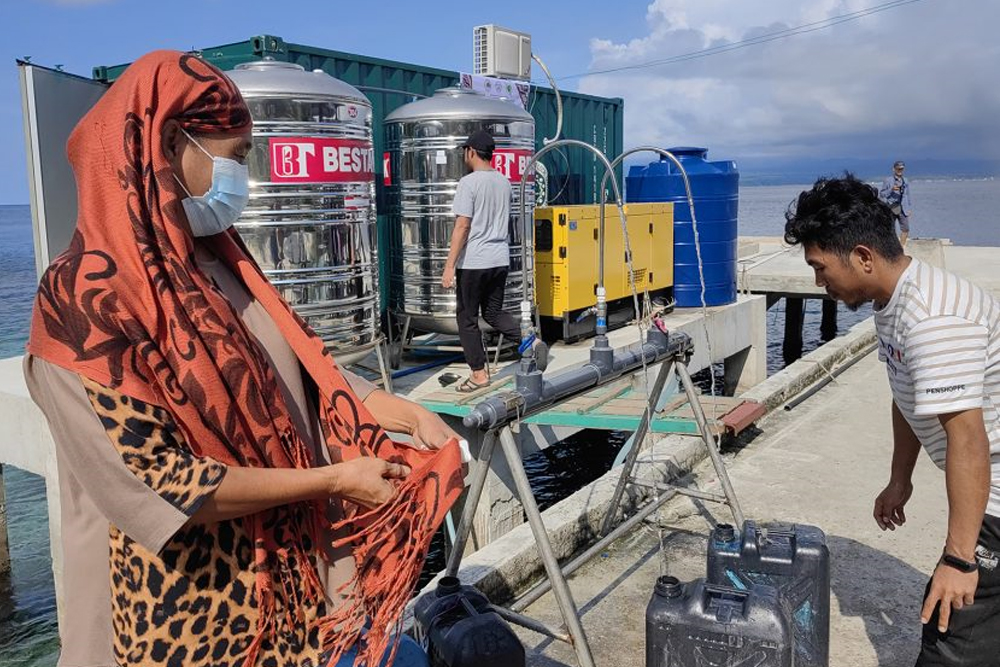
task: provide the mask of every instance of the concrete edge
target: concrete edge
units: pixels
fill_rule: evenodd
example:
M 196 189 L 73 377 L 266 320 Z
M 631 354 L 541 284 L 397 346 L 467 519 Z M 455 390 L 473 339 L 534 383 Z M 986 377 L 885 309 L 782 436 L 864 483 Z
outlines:
M 529 525 L 525 523 L 464 559 L 458 575 L 462 582 L 476 587 L 497 603 L 506 602 L 525 590 L 540 577 L 543 567 Z M 873 344 L 876 338 L 873 318 L 853 326 L 848 333 L 825 344 L 740 397 L 764 404 L 769 414 L 839 365 L 850 361 Z M 593 482 L 543 512 L 543 520 L 557 559 L 564 562 L 596 539 L 600 524 L 609 506 L 621 469 L 614 468 Z M 635 475 L 648 481 L 672 482 L 690 473 L 708 455 L 699 437 L 674 435 L 658 441 L 652 450 L 639 456 Z M 410 631 L 412 620 L 412 599 L 403 617 L 404 630 Z M 418 596 L 433 591 L 441 573 L 421 590 Z M 636 504 L 642 498 L 626 498 L 626 503 Z
M 846 334 L 826 343 L 740 396 L 745 400 L 752 400 L 764 405 L 768 413 L 780 407 L 789 400 L 805 390 L 837 367 L 852 360 L 856 356 L 871 347 L 876 342 L 876 336 L 873 317 L 857 324 Z

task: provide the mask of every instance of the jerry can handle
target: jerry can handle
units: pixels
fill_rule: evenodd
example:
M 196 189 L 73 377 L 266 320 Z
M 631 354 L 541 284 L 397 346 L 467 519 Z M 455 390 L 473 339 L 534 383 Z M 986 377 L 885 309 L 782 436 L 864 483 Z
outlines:
M 738 589 L 705 583 L 704 590 L 703 608 L 708 612 L 713 612 L 719 621 L 727 623 L 731 622 L 735 610 L 739 615 L 744 617 L 747 613 L 747 606 L 750 595 L 748 591 L 742 591 Z
M 771 528 L 758 528 L 753 521 L 747 521 L 744 530 L 746 538 L 743 545 L 744 557 L 758 557 L 768 550 L 769 545 L 776 540 L 787 541 L 790 552 L 794 555 L 797 549 L 797 535 L 793 525 L 779 524 Z
M 712 597 L 738 602 L 745 605 L 746 601 L 749 597 L 750 593 L 746 590 L 742 590 L 721 585 L 705 583 L 704 588 L 704 593 L 706 600 Z

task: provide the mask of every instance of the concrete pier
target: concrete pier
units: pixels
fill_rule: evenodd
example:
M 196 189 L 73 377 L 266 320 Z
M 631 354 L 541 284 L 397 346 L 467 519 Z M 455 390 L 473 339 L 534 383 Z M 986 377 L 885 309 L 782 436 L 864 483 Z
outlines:
M 50 544 L 57 601 L 61 600 L 63 561 L 61 534 L 60 492 L 58 481 L 58 471 L 54 443 L 43 414 L 31 400 L 22 373 L 22 359 L 18 357 L 0 360 L 0 423 L 4 424 L 3 438 L 0 438 L 0 465 L 9 464 L 40 476 L 45 479 Z M 63 610 L 59 604 L 57 610 L 61 623 Z
M 734 480 L 748 516 L 812 521 L 859 546 L 855 549 L 841 549 L 839 558 L 862 567 L 866 556 L 892 565 L 901 560 L 919 573 L 925 572 L 928 549 L 906 552 L 912 545 L 893 536 L 872 535 L 859 504 L 867 504 L 879 465 L 858 465 L 889 453 L 878 449 L 889 423 L 868 407 L 886 399 L 865 392 L 886 391 L 880 367 L 872 371 L 870 359 L 851 369 L 801 406 L 762 425 L 765 434 L 740 453 L 734 465 Z M 691 334 L 697 351 L 691 363 L 692 372 L 721 362 L 725 369 L 725 390 L 756 400 L 773 410 L 874 340 L 870 329 L 840 337 L 785 369 L 794 373 L 766 379 L 766 307 L 783 298 L 823 298 L 798 250 L 755 241 L 749 254 L 741 253 L 740 300 L 734 305 L 708 309 L 707 320 L 699 310 L 679 310 L 668 317 L 668 327 Z M 0 360 L 0 423 L 6 425 L 0 443 L 0 465 L 9 464 L 45 477 L 53 564 L 58 601 L 62 575 L 58 474 L 53 444 L 43 417 L 29 398 L 21 372 L 20 358 Z M 475 581 L 493 581 L 499 591 L 516 592 L 534 573 L 531 554 L 536 552 L 514 496 L 501 456 L 497 459 L 479 515 L 479 552 L 462 574 Z M 833 633 L 843 643 L 847 634 L 876 630 L 867 648 L 856 654 L 839 652 L 833 664 L 874 665 L 886 652 L 873 653 L 876 637 L 888 638 L 890 623 L 907 623 L 904 636 L 911 636 L 913 620 L 891 610 L 907 610 L 916 576 L 905 582 L 877 578 L 877 589 L 848 591 L 857 596 Z M 964 276 L 1000 295 L 1000 250 L 993 248 L 965 248 L 915 239 L 908 244 L 906 251 Z M 598 501 L 602 496 L 596 483 L 546 512 L 546 526 L 552 520 L 560 557 L 569 556 L 592 536 L 594 523 L 602 514 Z M 465 374 L 468 370 L 456 365 L 398 379 L 395 391 L 417 401 L 440 388 L 437 379 L 443 371 Z M 641 595 L 616 607 L 600 607 L 601 599 L 580 600 L 587 615 L 600 608 L 603 619 L 638 618 L 649 596 L 647 582 L 635 586 Z M 569 429 L 526 425 L 519 436 L 525 457 L 571 434 Z M 671 436 L 668 469 L 682 473 L 696 463 L 701 447 L 689 437 Z M 684 547 L 669 557 L 670 563 L 698 564 L 690 549 L 703 548 L 704 520 L 688 518 L 694 537 L 674 536 L 672 544 Z M 553 346 L 550 368 L 555 371 L 581 363 L 587 356 L 588 341 L 572 346 Z M 592 641 L 615 658 L 598 664 L 641 664 L 641 659 L 621 649 L 619 645 L 592 632 Z M 922 517 L 902 533 L 916 539 L 938 502 L 924 504 L 911 500 Z M 641 531 L 619 543 L 628 546 L 619 553 L 634 556 L 650 535 Z M 655 551 L 614 575 L 610 581 L 656 563 Z M 635 327 L 612 332 L 613 346 L 635 342 Z M 759 466 L 750 465 L 759 451 L 763 454 Z M 609 629 L 621 629 L 622 623 L 602 624 Z M 680 568 L 678 574 L 694 576 L 694 572 Z M 552 664 L 547 657 L 532 664 Z M 604 582 L 609 589 L 628 588 Z M 782 444 L 769 446 L 772 436 Z M 642 623 L 627 623 L 638 631 Z M 935 558 L 941 544 L 934 542 Z M 872 553 L 881 548 L 888 556 Z
M 801 247 L 789 247 L 778 237 L 742 237 L 737 282 L 740 292 L 769 295 L 769 306 L 778 299 L 787 297 L 827 299 L 826 291 L 816 286 L 812 269 L 805 263 Z M 995 293 L 1000 293 L 1000 273 L 995 268 L 1000 260 L 1000 249 L 993 247 L 955 246 L 947 239 L 929 239 L 911 238 L 904 249 L 905 253 L 920 260 L 953 272 Z
M 824 289 L 817 286 L 813 271 L 804 261 L 802 248 L 789 246 L 777 237 L 741 237 L 739 249 L 738 288 L 742 293 L 765 295 L 768 309 L 780 301 L 785 301 L 785 325 L 782 349 L 784 362 L 788 365 L 801 357 L 803 347 L 802 330 L 807 299 L 818 299 L 822 301 L 821 339 L 826 343 L 837 336 L 837 303 L 829 298 Z M 909 240 L 904 250 L 909 256 L 953 272 L 995 293 L 1000 295 L 1000 273 L 993 269 L 1000 260 L 1000 248 L 955 246 L 947 239 L 916 239 Z
M 888 480 L 892 445 L 890 427 L 890 397 L 883 368 L 873 353 L 792 412 L 778 410 L 760 426 L 765 432 L 746 449 L 729 459 L 729 474 L 748 518 L 798 522 L 821 526 L 827 533 L 832 569 L 831 665 L 862 667 L 910 667 L 919 649 L 919 611 L 923 587 L 940 553 L 945 534 L 947 502 L 942 474 L 922 454 L 914 476 L 915 493 L 907 507 L 907 524 L 894 532 L 881 532 L 871 518 L 872 502 Z M 649 525 L 620 540 L 576 574 L 570 581 L 598 665 L 644 665 L 644 612 L 658 575 L 666 572 L 685 581 L 705 576 L 706 538 L 714 523 L 732 520 L 724 508 L 682 500 L 670 501 L 658 519 L 663 531 Z M 517 630 L 529 651 L 529 666 L 576 665 L 571 647 L 522 630 Z M 559 613 L 549 593 L 525 611 L 547 623 L 559 623 Z M 692 476 L 705 488 L 719 492 L 710 465 L 701 465 Z

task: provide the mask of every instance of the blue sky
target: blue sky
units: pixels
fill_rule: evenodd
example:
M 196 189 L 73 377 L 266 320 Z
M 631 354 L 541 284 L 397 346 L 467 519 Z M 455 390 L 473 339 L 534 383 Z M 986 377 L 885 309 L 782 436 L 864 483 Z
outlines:
M 422 2 L 345 2 L 338 0 L 293 0 L 286 2 L 199 0 L 174 0 L 156 3 L 134 0 L 0 0 L 0 22 L 7 36 L 0 44 L 0 203 L 27 203 L 28 195 L 16 58 L 31 55 L 34 63 L 51 66 L 61 64 L 68 71 L 89 76 L 93 66 L 125 63 L 148 51 L 160 48 L 190 49 L 242 41 L 261 34 L 273 34 L 292 42 L 451 69 L 471 70 L 473 25 L 496 23 L 531 32 L 536 36 L 536 49 L 556 71 L 585 71 L 590 61 L 589 38 L 595 34 L 610 34 L 624 40 L 644 26 L 645 4 L 637 3 L 631 17 L 625 11 L 612 30 L 604 30 L 607 16 L 600 16 L 596 3 L 504 1 L 487 10 L 485 3 L 444 1 Z M 578 11 L 590 4 L 592 10 Z
M 719 55 L 679 63 L 565 80 L 564 87 L 626 99 L 626 145 L 653 142 L 660 145 L 699 144 L 711 146 L 715 156 L 748 160 L 804 160 L 824 158 L 1000 160 L 1000 86 L 995 85 L 1000 43 L 992 33 L 1000 19 L 1000 3 L 993 0 L 922 0 L 827 29 Z M 156 48 L 190 49 L 241 41 L 260 34 L 276 34 L 287 41 L 453 69 L 471 69 L 472 26 L 493 22 L 532 33 L 534 47 L 557 77 L 633 65 L 722 45 L 884 4 L 886 0 L 639 0 L 554 2 L 511 0 L 499 3 L 441 1 L 401 2 L 171 0 L 159 3 L 134 0 L 0 0 L 0 22 L 6 33 L 0 45 L 0 203 L 27 203 L 28 196 L 16 59 L 29 54 L 38 65 L 63 65 L 67 71 L 88 75 L 94 65 L 120 64 Z

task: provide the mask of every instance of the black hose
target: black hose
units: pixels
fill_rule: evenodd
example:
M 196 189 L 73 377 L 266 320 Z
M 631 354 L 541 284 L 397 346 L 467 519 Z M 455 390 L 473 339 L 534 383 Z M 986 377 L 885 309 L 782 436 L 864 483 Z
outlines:
M 876 344 L 872 344 L 861 353 L 850 361 L 827 373 L 818 382 L 786 404 L 783 409 L 790 411 L 817 393 L 827 385 L 832 380 L 862 359 L 866 357 L 876 348 Z

